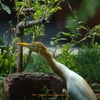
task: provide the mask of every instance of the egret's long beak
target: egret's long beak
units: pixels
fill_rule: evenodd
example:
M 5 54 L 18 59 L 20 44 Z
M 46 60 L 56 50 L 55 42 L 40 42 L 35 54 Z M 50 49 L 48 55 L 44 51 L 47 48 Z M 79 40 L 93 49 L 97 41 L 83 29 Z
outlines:
M 17 44 L 23 46 L 28 47 L 31 46 L 27 43 L 18 42 Z

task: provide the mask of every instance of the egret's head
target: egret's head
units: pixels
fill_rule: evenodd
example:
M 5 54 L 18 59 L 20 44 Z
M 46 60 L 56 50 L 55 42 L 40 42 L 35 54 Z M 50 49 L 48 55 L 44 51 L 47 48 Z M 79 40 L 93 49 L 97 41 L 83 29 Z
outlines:
M 47 49 L 46 48 L 41 42 L 38 42 L 28 43 L 19 42 L 16 44 L 27 47 L 28 48 L 32 51 L 39 53 L 40 52 L 42 52 Z

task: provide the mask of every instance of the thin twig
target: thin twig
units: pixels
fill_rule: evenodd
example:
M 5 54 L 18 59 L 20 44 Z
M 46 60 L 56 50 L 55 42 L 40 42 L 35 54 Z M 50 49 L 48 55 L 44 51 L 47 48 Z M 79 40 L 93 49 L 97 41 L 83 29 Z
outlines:
M 75 42 L 74 44 L 70 44 L 72 45 L 70 46 L 65 50 L 67 51 L 71 49 L 71 48 L 77 44 L 78 44 L 83 41 L 87 39 L 87 38 L 93 34 L 93 31 L 92 33 L 93 30 L 90 30 L 89 34 L 88 32 L 87 35 L 80 40 Z M 62 53 L 58 55 L 54 58 L 56 58 L 60 56 L 61 56 Z
M 25 64 L 24 62 L 23 68 L 24 66 L 23 70 L 25 70 L 26 67 L 30 59 L 30 58 L 32 51 L 30 49 L 28 55 L 26 62 Z
M 47 63 L 44 63 L 40 68 L 35 71 L 36 72 L 37 72 L 43 68 Z

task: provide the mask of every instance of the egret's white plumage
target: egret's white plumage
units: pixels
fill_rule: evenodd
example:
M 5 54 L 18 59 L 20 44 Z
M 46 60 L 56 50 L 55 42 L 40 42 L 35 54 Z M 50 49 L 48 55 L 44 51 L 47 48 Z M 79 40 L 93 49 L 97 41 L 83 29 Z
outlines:
M 95 95 L 91 88 L 88 84 L 81 76 L 67 68 L 66 66 L 56 61 L 51 55 L 44 45 L 40 42 L 34 42 L 30 44 L 26 43 L 22 43 L 21 42 L 17 43 L 17 44 L 27 47 L 31 50 L 35 52 L 40 53 L 40 55 L 42 55 L 47 61 L 50 66 L 54 71 L 55 73 L 61 77 L 64 82 L 66 86 L 66 88 L 71 99 L 72 100 L 97 100 Z

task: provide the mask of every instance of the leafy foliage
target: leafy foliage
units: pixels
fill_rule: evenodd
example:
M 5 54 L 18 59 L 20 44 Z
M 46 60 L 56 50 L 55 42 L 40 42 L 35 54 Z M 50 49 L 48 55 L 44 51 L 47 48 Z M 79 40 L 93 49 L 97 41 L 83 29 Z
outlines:
M 50 97 L 46 96 L 39 96 L 39 98 L 41 98 L 43 100 L 57 100 L 57 96 L 56 95 L 52 97 L 48 96 Z M 43 93 L 48 95 L 50 92 L 50 90 L 46 87 L 48 86 L 44 86 L 43 91 Z M 60 98 L 60 100 L 65 100 L 62 98 L 64 97 Z M 55 94 L 57 93 L 52 93 Z M 66 98 L 66 100 L 67 100 L 67 99 Z
M 14 8 L 16 12 L 16 15 L 18 23 L 21 21 L 27 21 L 27 12 L 25 12 L 21 11 L 25 8 L 33 8 L 34 10 L 34 12 L 30 12 L 28 16 L 29 18 L 30 16 L 31 20 L 44 19 L 49 20 L 49 18 L 52 14 L 53 13 L 57 11 L 59 9 L 61 9 L 59 5 L 63 0 L 52 0 L 54 1 L 48 0 L 34 0 L 36 1 L 32 0 L 24 0 L 20 1 L 18 0 L 14 0 Z M 6 33 L 2 36 L 4 37 L 0 37 L 1 42 L 2 42 L 1 50 L 0 59 L 1 57 L 0 62 L 1 62 L 0 65 L 1 71 L 0 69 L 0 74 L 1 76 L 4 75 L 6 76 L 7 74 L 15 72 L 17 64 L 17 51 L 15 43 L 17 39 L 16 40 L 15 33 L 14 33 L 14 37 L 12 34 L 11 36 L 11 40 L 9 43 L 9 35 L 8 31 L 6 35 Z M 31 28 L 25 29 L 25 34 L 26 38 L 31 32 L 33 34 L 32 41 L 37 41 L 37 40 L 39 36 L 43 36 L 44 34 L 44 25 L 36 25 L 38 26 L 34 26 Z M 9 7 L 5 5 L 0 1 L 0 6 L 1 4 L 2 9 L 6 10 L 9 14 L 10 12 L 10 11 Z M 9 21 L 10 26 L 10 30 L 12 31 L 15 32 L 15 28 L 12 28 L 13 26 L 11 21 Z M 32 62 L 32 60 L 30 60 L 31 65 L 32 64 L 36 64 L 37 61 L 35 61 L 36 59 L 34 61 L 35 63 Z M 54 6 L 55 2 L 57 5 Z M 33 71 L 34 70 L 28 67 L 30 69 Z M 26 57 L 27 57 L 27 55 L 23 56 Z M 40 65 L 43 64 L 42 62 Z M 25 60 L 27 58 L 23 59 Z M 33 58 L 32 55 L 31 57 Z M 11 41 L 11 45 L 10 43 Z M 38 56 L 37 58 L 39 58 Z M 10 57 L 10 61 L 9 59 Z M 42 69 L 41 71 L 43 71 Z M 22 16 L 24 17 L 21 17 Z
M 56 12 L 60 7 L 59 6 L 62 1 L 65 1 L 63 0 L 51 0 L 53 1 L 49 0 L 34 0 L 36 1 L 32 0 L 21 0 L 23 1 L 14 0 L 15 4 L 14 8 L 16 11 L 16 15 L 19 23 L 20 19 L 19 20 L 20 16 L 23 16 L 23 19 L 20 20 L 26 20 L 27 22 L 27 17 L 31 17 L 28 19 L 35 20 L 44 19 L 48 22 L 52 14 Z M 28 35 L 31 33 L 32 33 L 32 41 L 37 41 L 38 37 L 46 35 L 44 33 L 44 25 L 36 25 L 31 28 L 29 29 L 31 30 L 27 29 L 25 30 L 25 34 Z M 25 8 L 33 8 L 34 11 L 29 13 L 28 13 L 21 11 Z M 54 7 L 55 2 L 56 4 Z
M 20 1 L 16 0 L 13 2 L 15 2 L 15 6 L 14 9 L 16 10 L 16 14 L 17 18 L 19 24 L 20 21 L 26 21 L 37 20 L 41 19 L 46 20 L 47 23 L 49 19 L 52 14 L 60 8 L 59 6 L 60 4 L 63 0 L 52 0 L 54 1 L 48 0 L 40 0 L 42 1 L 38 0 L 33 1 L 35 0 L 24 0 Z M 32 42 L 37 41 L 40 36 L 44 36 L 45 35 L 44 32 L 44 24 L 40 25 L 35 25 L 31 27 L 24 30 L 25 34 L 26 38 L 27 37 L 31 34 L 32 34 L 32 39 L 31 37 L 30 41 L 26 40 L 29 42 L 32 41 Z M 26 9 L 33 9 L 29 11 L 28 10 L 24 10 Z M 22 16 L 24 17 L 20 19 L 20 16 Z M 30 53 L 28 57 L 27 59 L 29 59 Z
M 78 73 L 87 80 L 87 82 L 91 83 L 95 82 L 99 82 L 100 78 L 99 79 L 100 75 L 99 73 L 100 67 L 99 68 L 100 62 L 100 51 L 99 53 L 100 49 L 100 45 L 96 43 L 95 42 L 95 37 L 98 36 L 99 36 L 100 32 L 100 25 L 95 26 L 93 29 L 89 29 L 86 27 L 84 25 L 83 21 L 78 21 L 77 18 L 78 18 L 76 14 L 69 5 L 70 8 L 73 14 L 73 16 L 69 18 L 71 18 L 72 19 L 75 26 L 72 31 L 72 28 L 71 31 L 67 32 L 59 32 L 54 39 L 53 37 L 52 40 L 50 43 L 52 43 L 52 45 L 57 45 L 57 47 L 60 40 L 64 41 L 62 40 L 65 40 L 61 37 L 63 34 L 66 41 L 67 37 L 70 37 L 71 38 L 70 42 L 66 43 L 67 44 L 62 45 L 62 50 L 60 55 L 58 55 L 56 59 L 60 62 L 64 64 L 69 68 L 74 71 Z M 81 42 L 87 39 L 87 38 L 91 38 L 91 42 L 87 45 L 84 41 L 82 47 L 77 51 L 79 52 L 75 54 L 73 53 L 74 47 L 76 44 L 80 44 L 81 46 Z M 81 30 L 85 30 L 86 31 L 86 35 L 79 40 L 78 41 L 77 37 L 81 36 Z M 66 28 L 70 30 L 70 26 L 65 26 Z M 90 73 L 91 72 L 93 73 Z
M 39 72 L 50 73 L 50 68 L 46 63 L 45 59 L 41 56 L 39 54 L 33 53 L 32 52 L 31 58 L 30 56 L 29 61 L 26 68 L 25 67 L 25 71 L 32 72 L 37 72 L 38 71 Z M 27 55 L 25 55 L 25 58 L 28 58 L 27 57 Z M 25 63 L 26 61 L 24 58 Z
M 73 51 L 74 53 L 74 48 L 72 48 L 73 44 L 69 50 L 69 48 L 71 44 L 67 44 L 62 47 L 62 52 L 60 56 L 58 56 L 57 60 L 62 63 L 66 65 L 67 67 L 76 72 L 86 79 L 87 82 L 90 83 L 96 82 L 99 83 L 100 81 L 100 72 L 99 74 L 100 66 L 100 44 L 96 43 L 95 42 L 95 36 L 99 34 L 97 32 L 98 27 L 96 25 L 91 31 L 92 33 L 92 37 L 90 34 L 91 38 L 91 42 L 86 44 L 86 43 L 83 42 L 82 47 L 78 49 L 78 52 L 74 54 Z
M 66 38 L 70 38 L 70 41 L 68 43 L 61 45 L 63 46 L 62 50 L 63 48 L 65 53 L 65 49 L 66 47 L 66 52 L 67 52 L 74 46 L 80 43 L 85 40 L 93 34 L 94 33 L 90 31 L 92 30 L 87 29 L 89 28 L 84 26 L 84 22 L 82 21 L 78 21 L 78 18 L 76 14 L 72 9 L 69 3 L 69 6 L 71 10 L 73 15 L 71 16 L 73 17 L 68 17 L 73 21 L 74 27 L 75 28 L 73 28 L 69 26 L 65 26 L 66 29 L 70 31 L 65 32 L 61 31 L 62 32 L 57 32 L 59 33 L 55 36 L 57 37 L 51 38 L 50 44 L 51 42 L 51 45 L 58 45 L 59 41 L 64 41 L 68 39 Z M 82 36 L 81 32 L 83 29 L 86 33 L 86 35 L 84 36 Z M 79 39 L 81 40 L 78 40 L 78 37 L 81 37 L 83 37 Z M 63 35 L 64 38 L 62 38 Z
M 100 45 L 97 43 L 93 44 L 95 45 L 88 44 L 84 44 L 81 49 L 80 48 L 77 54 L 73 56 L 73 62 L 74 62 L 73 66 L 79 74 L 85 78 L 89 83 L 98 82 L 100 82 L 100 72 L 99 74 L 100 66 Z
M 78 17 L 77 21 L 83 20 L 81 21 L 87 22 L 88 19 L 93 17 L 95 14 L 98 8 L 99 6 L 100 8 L 100 1 L 98 0 L 82 0 L 80 4 L 79 10 L 78 8 L 76 12 L 76 13 Z M 71 29 L 72 31 L 75 26 L 73 19 L 72 21 L 68 16 L 66 19 L 66 25 L 71 26 Z M 71 16 L 73 15 L 68 15 Z M 69 1 L 70 1 L 71 0 L 69 0 Z
M 13 40 L 11 44 L 9 42 L 9 36 L 5 33 L 4 35 L 0 37 L 0 42 L 1 40 L 2 44 L 0 47 L 0 100 L 3 100 L 1 99 L 2 97 L 2 89 L 4 77 L 5 77 L 9 74 L 11 73 L 15 73 L 17 68 L 17 51 L 16 46 Z M 12 37 L 13 39 L 13 36 Z M 11 40 L 11 37 L 10 38 Z
M 17 21 L 17 25 L 20 21 L 29 21 L 34 20 L 45 19 L 48 23 L 52 14 L 56 12 L 59 9 L 61 9 L 59 5 L 63 1 L 65 0 L 24 0 L 18 1 L 20 0 L 14 0 L 14 7 L 13 7 L 16 12 Z M 9 30 L 7 30 L 7 34 L 5 33 L 0 39 L 1 43 L 2 41 L 2 46 L 0 47 L 1 51 L 0 58 L 0 83 L 1 81 L 0 87 L 0 88 L 2 87 L 1 83 L 2 84 L 4 77 L 8 75 L 10 73 L 14 73 L 16 72 L 17 62 L 17 49 L 15 44 L 17 40 L 15 32 L 16 28 L 13 28 L 12 22 L 10 20 L 9 22 L 10 26 L 10 31 L 13 31 L 14 35 L 11 35 L 11 40 L 9 43 L 9 34 L 8 32 Z M 41 72 L 50 72 L 50 69 L 44 68 L 47 66 L 44 61 L 40 56 L 34 55 L 29 58 L 30 60 L 27 66 L 26 68 L 25 66 L 25 71 L 37 71 L 37 70 Z M 44 25 L 35 25 L 34 27 L 28 28 L 23 31 L 25 31 L 25 35 L 28 42 L 28 38 L 27 38 L 32 32 L 32 41 L 37 41 L 38 37 L 46 35 L 44 33 Z M 11 12 L 10 8 L 6 5 L 1 2 L 1 0 L 0 1 L 0 8 L 1 8 L 6 11 L 6 12 L 10 14 Z M 21 10 L 25 9 L 26 8 L 30 8 L 34 10 L 34 11 L 28 13 Z M 22 62 L 25 62 L 27 58 L 27 55 L 24 55 L 24 61 Z M 1 90 L 0 91 L 0 97 L 1 95 Z M 45 66 L 45 67 L 42 67 L 42 65 Z M 11 45 L 10 43 L 11 41 Z M 40 59 L 40 63 L 39 61 Z M 36 58 L 38 59 L 35 59 Z
M 0 41 L 1 40 L 3 44 L 4 45 L 0 46 L 1 51 L 0 56 L 0 70 L 1 68 L 0 72 L 0 76 L 4 75 L 5 76 L 8 74 L 16 71 L 16 64 L 17 64 L 16 60 L 17 56 L 17 53 L 16 48 L 14 43 L 13 46 L 10 46 L 9 42 L 7 41 L 8 39 L 8 35 L 7 37 L 4 33 L 3 37 L 0 37 Z
M 9 14 L 11 14 L 11 11 L 9 7 L 3 3 L 2 4 L 1 0 L 0 1 L 0 8 L 1 8 Z

